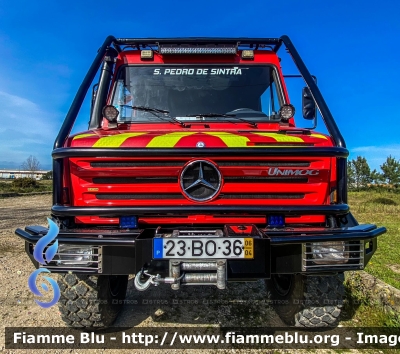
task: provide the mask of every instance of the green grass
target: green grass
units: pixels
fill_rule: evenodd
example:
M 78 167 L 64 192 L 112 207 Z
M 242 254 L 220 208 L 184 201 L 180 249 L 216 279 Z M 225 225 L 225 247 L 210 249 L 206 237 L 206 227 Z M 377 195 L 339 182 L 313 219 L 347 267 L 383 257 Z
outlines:
M 345 281 L 346 298 L 345 305 L 342 311 L 341 318 L 341 324 L 349 327 L 362 325 L 365 327 L 391 327 L 400 328 L 400 312 L 395 312 L 390 310 L 371 296 L 371 294 L 363 286 L 361 277 L 357 279 L 353 276 L 348 276 Z
M 359 223 L 373 223 L 387 228 L 387 233 L 378 237 L 378 249 L 364 270 L 400 290 L 400 194 L 391 192 L 390 190 L 384 191 L 372 191 L 349 192 L 349 203 L 351 211 Z

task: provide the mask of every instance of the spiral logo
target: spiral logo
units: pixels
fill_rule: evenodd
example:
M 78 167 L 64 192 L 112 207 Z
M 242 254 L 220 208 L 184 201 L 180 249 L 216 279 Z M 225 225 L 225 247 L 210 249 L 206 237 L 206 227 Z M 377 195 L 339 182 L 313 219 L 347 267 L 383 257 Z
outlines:
M 49 230 L 47 234 L 41 238 L 36 244 L 33 254 L 36 261 L 43 265 L 51 262 L 58 250 L 58 240 L 55 240 L 59 232 L 59 226 L 48 218 Z M 56 304 L 60 297 L 60 290 L 56 281 L 49 277 L 44 276 L 44 278 L 51 285 L 53 292 L 53 299 L 49 302 L 42 302 L 35 299 L 34 301 L 40 306 L 44 308 L 48 308 Z M 33 294 L 42 297 L 43 294 L 36 285 L 36 280 L 40 273 L 51 273 L 47 268 L 39 268 L 31 274 L 28 280 L 28 285 Z M 44 283 L 40 283 L 40 288 L 45 292 L 50 291 L 48 286 Z M 51 246 L 47 246 L 54 240 L 56 241 Z M 43 254 L 46 256 L 44 260 Z M 43 250 L 47 247 L 46 251 Z

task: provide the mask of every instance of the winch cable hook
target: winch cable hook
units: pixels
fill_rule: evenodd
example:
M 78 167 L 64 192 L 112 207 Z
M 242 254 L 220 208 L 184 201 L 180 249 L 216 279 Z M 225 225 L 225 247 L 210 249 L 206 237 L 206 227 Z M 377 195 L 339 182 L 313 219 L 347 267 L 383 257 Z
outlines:
M 150 286 L 151 285 L 157 286 L 161 283 L 175 284 L 179 282 L 184 278 L 185 274 L 186 273 L 182 273 L 179 278 L 174 278 L 173 277 L 161 278 L 160 274 L 154 275 L 150 275 L 143 267 L 136 275 L 134 279 L 134 284 L 137 290 L 142 291 L 143 291 L 147 290 Z M 140 278 L 144 275 L 145 275 L 149 277 L 145 282 L 141 282 Z
M 136 275 L 134 279 L 134 284 L 137 290 L 141 291 L 145 291 L 146 290 L 152 285 L 158 286 L 158 282 L 154 281 L 156 280 L 154 279 L 159 278 L 159 275 L 152 275 L 150 274 L 142 268 Z M 141 282 L 140 278 L 144 275 L 143 274 L 148 276 L 149 277 L 145 282 Z

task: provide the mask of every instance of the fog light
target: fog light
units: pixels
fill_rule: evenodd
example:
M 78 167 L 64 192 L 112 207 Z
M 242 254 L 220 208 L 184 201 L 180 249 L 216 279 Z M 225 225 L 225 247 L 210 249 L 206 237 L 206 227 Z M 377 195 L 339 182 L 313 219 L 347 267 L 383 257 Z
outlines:
M 62 244 L 58 247 L 58 252 L 53 260 L 57 262 L 57 265 L 69 265 L 88 266 L 92 264 L 93 260 L 93 255 L 94 255 L 92 246 L 83 246 Z
M 283 228 L 285 225 L 285 219 L 283 215 L 271 215 L 267 216 L 267 227 L 272 228 Z
M 311 247 L 312 259 L 315 264 L 343 264 L 348 262 L 349 256 L 349 251 L 348 247 L 345 242 L 341 241 L 330 241 L 328 242 L 321 242 L 311 243 Z
M 336 188 L 332 188 L 331 190 L 330 197 L 330 203 L 332 204 L 336 204 L 337 202 L 337 190 Z
M 252 50 L 243 50 L 241 55 L 242 59 L 254 59 L 254 51 Z
M 153 59 L 153 51 L 151 50 L 141 50 L 141 59 Z
M 130 229 L 133 228 L 137 228 L 137 217 L 135 216 L 123 216 L 121 217 L 120 218 L 120 228 L 126 228 Z

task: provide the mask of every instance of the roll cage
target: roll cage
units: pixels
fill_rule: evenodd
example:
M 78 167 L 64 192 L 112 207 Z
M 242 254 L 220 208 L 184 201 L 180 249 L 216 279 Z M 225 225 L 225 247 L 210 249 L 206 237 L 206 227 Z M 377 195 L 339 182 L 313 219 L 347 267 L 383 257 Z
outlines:
M 89 124 L 89 129 L 98 129 L 101 125 L 102 109 L 106 101 L 112 76 L 112 71 L 115 59 L 125 48 L 136 50 L 150 49 L 157 51 L 163 45 L 234 45 L 238 50 L 250 49 L 254 50 L 266 48 L 276 53 L 284 44 L 310 91 L 335 146 L 330 149 L 331 154 L 337 158 L 337 204 L 347 204 L 347 157 L 348 153 L 345 142 L 333 117 L 317 85 L 288 36 L 284 35 L 279 38 L 149 38 L 116 38 L 112 36 L 108 36 L 100 48 L 82 83 L 79 88 L 64 121 L 54 144 L 53 157 L 53 202 L 56 206 L 61 204 L 62 196 L 62 183 L 63 157 L 70 156 L 68 152 L 72 153 L 71 149 L 63 147 L 72 129 L 87 93 L 101 65 L 101 69 L 96 98 L 94 102 Z M 330 148 L 311 147 L 302 152 L 301 156 L 317 156 L 323 152 L 319 149 L 325 150 Z M 275 149 L 260 149 L 257 153 L 274 154 L 279 152 Z M 86 156 L 90 153 L 90 149 L 79 149 L 79 156 Z M 291 151 L 292 156 L 297 155 L 301 151 Z M 114 150 L 113 153 L 118 157 L 118 152 Z M 250 149 L 245 150 L 252 155 Z M 179 152 L 175 148 L 175 153 Z

